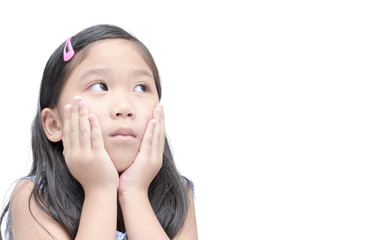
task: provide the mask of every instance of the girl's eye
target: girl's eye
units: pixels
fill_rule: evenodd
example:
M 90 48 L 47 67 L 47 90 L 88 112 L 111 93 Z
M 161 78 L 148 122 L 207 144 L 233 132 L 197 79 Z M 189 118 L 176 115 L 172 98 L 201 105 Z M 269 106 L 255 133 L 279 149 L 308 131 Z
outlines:
M 90 87 L 90 90 L 98 92 L 107 91 L 108 91 L 108 90 L 107 86 L 103 83 L 99 83 L 101 82 L 94 84 Z
M 136 87 L 135 85 L 134 91 L 139 92 L 146 92 L 147 91 L 147 87 L 144 85 L 137 85 Z

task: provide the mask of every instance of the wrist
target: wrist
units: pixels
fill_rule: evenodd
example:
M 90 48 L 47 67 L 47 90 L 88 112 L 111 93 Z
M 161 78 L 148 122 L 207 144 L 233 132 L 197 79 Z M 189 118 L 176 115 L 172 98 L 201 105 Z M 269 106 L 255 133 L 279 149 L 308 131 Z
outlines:
M 110 196 L 116 196 L 117 194 L 117 190 L 115 187 L 109 186 L 104 186 L 106 187 L 95 188 L 97 187 L 89 188 L 84 188 L 85 198 L 87 197 L 104 198 Z
M 124 197 L 139 196 L 148 195 L 148 193 L 149 185 L 134 185 L 130 184 L 120 183 L 118 189 L 118 197 L 120 197 L 124 198 Z
M 148 200 L 149 202 L 148 194 L 148 190 L 136 189 L 135 190 L 125 191 L 118 191 L 118 200 L 121 205 L 132 203 L 138 201 Z

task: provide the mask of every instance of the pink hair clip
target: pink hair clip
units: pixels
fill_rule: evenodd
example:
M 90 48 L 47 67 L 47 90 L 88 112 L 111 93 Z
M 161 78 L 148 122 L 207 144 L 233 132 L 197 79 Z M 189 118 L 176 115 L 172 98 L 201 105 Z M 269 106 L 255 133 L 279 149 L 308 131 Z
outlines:
M 64 61 L 67 62 L 73 57 L 75 53 L 72 46 L 71 42 L 71 38 L 68 38 L 64 47 L 63 52 Z

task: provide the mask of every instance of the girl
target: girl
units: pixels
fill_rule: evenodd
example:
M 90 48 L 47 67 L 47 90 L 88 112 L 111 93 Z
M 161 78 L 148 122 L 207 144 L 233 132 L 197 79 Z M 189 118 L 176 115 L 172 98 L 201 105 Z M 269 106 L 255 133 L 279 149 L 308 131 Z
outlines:
M 1 222 L 7 218 L 5 239 L 118 239 L 137 239 L 197 239 L 197 232 L 191 182 L 179 175 L 175 167 L 169 145 L 165 139 L 163 107 L 158 103 L 162 95 L 158 70 L 148 49 L 137 39 L 118 27 L 107 25 L 97 25 L 84 30 L 71 38 L 57 48 L 50 58 L 45 68 L 40 89 L 38 109 L 32 127 L 33 164 L 30 173 L 16 185 L 10 200 L 1 217 Z

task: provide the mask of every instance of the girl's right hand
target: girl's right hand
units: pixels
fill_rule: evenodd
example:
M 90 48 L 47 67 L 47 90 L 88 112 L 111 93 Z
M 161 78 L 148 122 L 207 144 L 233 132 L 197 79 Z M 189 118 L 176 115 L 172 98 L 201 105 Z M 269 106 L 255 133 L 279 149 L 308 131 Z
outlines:
M 67 166 L 72 174 L 80 183 L 83 187 L 85 192 L 100 189 L 111 188 L 117 190 L 119 183 L 119 178 L 118 173 L 107 152 L 105 149 L 100 125 L 95 115 L 93 114 L 89 114 L 89 111 L 86 102 L 81 100 L 81 97 L 76 96 L 73 101 L 73 105 L 66 105 L 64 109 L 63 143 L 64 147 L 63 152 Z

